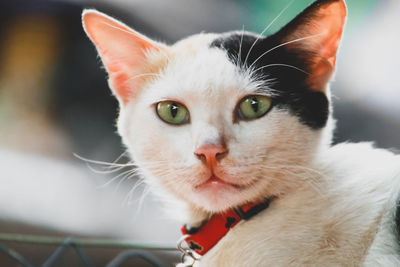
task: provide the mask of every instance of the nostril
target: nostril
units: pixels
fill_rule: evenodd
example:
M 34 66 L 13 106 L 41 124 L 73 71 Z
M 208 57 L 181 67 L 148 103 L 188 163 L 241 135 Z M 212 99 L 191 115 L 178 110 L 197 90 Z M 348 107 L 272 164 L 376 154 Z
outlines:
M 224 146 L 220 145 L 205 145 L 205 146 L 198 147 L 194 153 L 198 158 L 204 162 L 209 163 L 214 162 L 221 159 L 225 156 L 227 155 L 228 151 Z
M 204 162 L 206 161 L 206 156 L 204 154 L 195 152 L 194 154 L 196 155 L 198 159 Z
M 216 159 L 219 160 L 226 156 L 228 153 L 228 151 L 226 150 L 219 152 L 216 153 Z

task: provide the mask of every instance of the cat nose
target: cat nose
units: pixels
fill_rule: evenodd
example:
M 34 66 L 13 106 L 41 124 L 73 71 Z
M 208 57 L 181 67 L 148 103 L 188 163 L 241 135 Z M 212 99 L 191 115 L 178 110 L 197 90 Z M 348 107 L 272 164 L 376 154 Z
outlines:
M 211 168 L 215 166 L 218 160 L 222 159 L 223 157 L 227 155 L 228 151 L 228 149 L 222 145 L 203 145 L 196 149 L 194 153 L 198 158 L 204 162 L 207 166 Z

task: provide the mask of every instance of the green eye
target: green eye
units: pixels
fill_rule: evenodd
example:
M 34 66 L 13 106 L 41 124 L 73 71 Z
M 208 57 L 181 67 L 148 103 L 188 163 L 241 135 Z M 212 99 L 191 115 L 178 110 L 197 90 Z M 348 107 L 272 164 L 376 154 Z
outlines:
M 171 101 L 164 101 L 158 103 L 156 108 L 158 116 L 166 123 L 178 125 L 186 123 L 189 121 L 189 113 L 186 107 L 179 103 Z
M 249 120 L 258 118 L 264 115 L 268 112 L 271 107 L 271 100 L 269 97 L 265 96 L 257 95 L 252 95 L 254 96 L 249 96 L 245 98 L 240 102 L 238 111 L 239 117 L 240 119 L 245 120 Z

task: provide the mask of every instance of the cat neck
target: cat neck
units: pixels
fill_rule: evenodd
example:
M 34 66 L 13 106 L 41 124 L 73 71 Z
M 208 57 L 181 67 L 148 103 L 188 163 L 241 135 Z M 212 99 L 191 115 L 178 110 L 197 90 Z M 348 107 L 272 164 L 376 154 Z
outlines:
M 323 183 L 323 172 L 316 167 L 323 164 L 320 160 L 315 160 L 309 164 L 302 166 L 297 166 L 296 170 L 292 170 L 287 172 L 283 175 L 276 177 L 277 180 L 282 179 L 295 181 L 285 188 L 272 185 L 267 192 L 267 189 L 265 195 L 257 198 L 243 201 L 243 204 L 229 208 L 224 211 L 208 211 L 191 203 L 186 205 L 186 215 L 183 222 L 190 227 L 197 228 L 199 227 L 215 215 L 237 208 L 248 203 L 258 203 L 263 201 L 266 199 L 274 199 L 274 202 L 289 198 L 292 196 L 300 194 L 303 192 L 307 194 L 311 191 L 320 191 Z

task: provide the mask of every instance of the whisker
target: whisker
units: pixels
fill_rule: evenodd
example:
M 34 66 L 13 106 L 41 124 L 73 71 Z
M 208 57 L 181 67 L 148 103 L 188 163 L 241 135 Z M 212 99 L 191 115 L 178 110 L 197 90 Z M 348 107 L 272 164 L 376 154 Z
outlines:
M 261 54 L 248 68 L 251 69 L 252 66 L 259 60 L 264 56 L 273 51 L 283 46 L 293 43 L 303 41 L 309 39 L 314 38 L 323 34 L 325 33 L 320 33 L 318 34 L 312 35 L 300 38 L 285 42 L 274 47 Z
M 117 162 L 128 154 L 128 150 L 126 150 L 120 154 L 112 163 L 117 163 Z
M 293 0 L 289 2 L 281 11 L 264 29 L 259 35 L 253 43 L 248 52 L 245 59 L 244 64 L 244 66 L 247 62 L 249 55 L 250 55 L 253 48 L 257 42 L 263 35 L 275 22 L 293 3 L 296 0 Z
M 128 174 L 129 175 L 136 172 L 136 170 L 134 169 L 133 169 L 123 172 L 112 178 L 108 181 L 102 185 L 97 187 L 98 189 L 107 187 L 109 185 L 114 182 L 114 181 L 119 179 L 120 177 L 124 177 L 123 176 Z
M 239 45 L 238 61 L 238 67 L 241 67 L 241 62 L 242 46 L 243 41 L 244 29 L 244 25 L 242 25 L 242 30 L 241 37 Z
M 134 33 L 129 31 L 116 26 L 112 25 L 109 23 L 102 21 L 101 23 L 105 24 L 113 28 L 118 30 L 129 34 L 130 35 L 134 36 L 136 39 L 137 37 Z
M 144 184 L 144 180 L 143 179 L 139 179 L 132 187 L 128 192 L 123 201 L 123 203 L 127 203 L 125 204 L 130 205 L 132 204 L 133 193 L 137 188 L 143 184 Z
M 125 81 L 126 82 L 139 78 L 149 76 L 154 76 L 159 77 L 162 75 L 155 73 L 144 73 L 136 75 L 135 76 L 130 78 Z
M 104 175 L 105 174 L 109 174 L 120 171 L 121 170 L 125 168 L 126 167 L 117 167 L 109 166 L 104 169 L 106 170 L 98 170 L 93 167 L 88 163 L 85 163 L 89 170 L 95 173 Z
M 122 177 L 118 183 L 114 191 L 114 194 L 116 191 L 117 193 L 120 187 L 123 182 L 132 178 L 136 176 L 137 178 L 137 172 L 135 171 L 136 172 L 129 173 Z
M 253 71 L 255 73 L 265 68 L 276 66 L 280 66 L 292 68 L 302 72 L 308 75 L 309 74 L 311 74 L 307 72 L 302 69 L 295 66 L 286 64 L 277 63 L 275 64 L 269 64 L 258 68 Z
M 100 165 L 110 166 L 119 167 L 126 167 L 130 166 L 134 167 L 137 165 L 132 162 L 127 163 L 123 164 L 117 163 L 113 163 L 101 161 L 93 160 L 86 158 L 83 157 L 75 153 L 73 153 L 74 156 L 79 159 L 85 162 Z
M 137 213 L 139 213 L 143 207 L 144 201 L 146 197 L 150 192 L 150 189 L 148 187 L 144 187 L 143 191 L 140 198 L 139 199 L 137 209 Z

